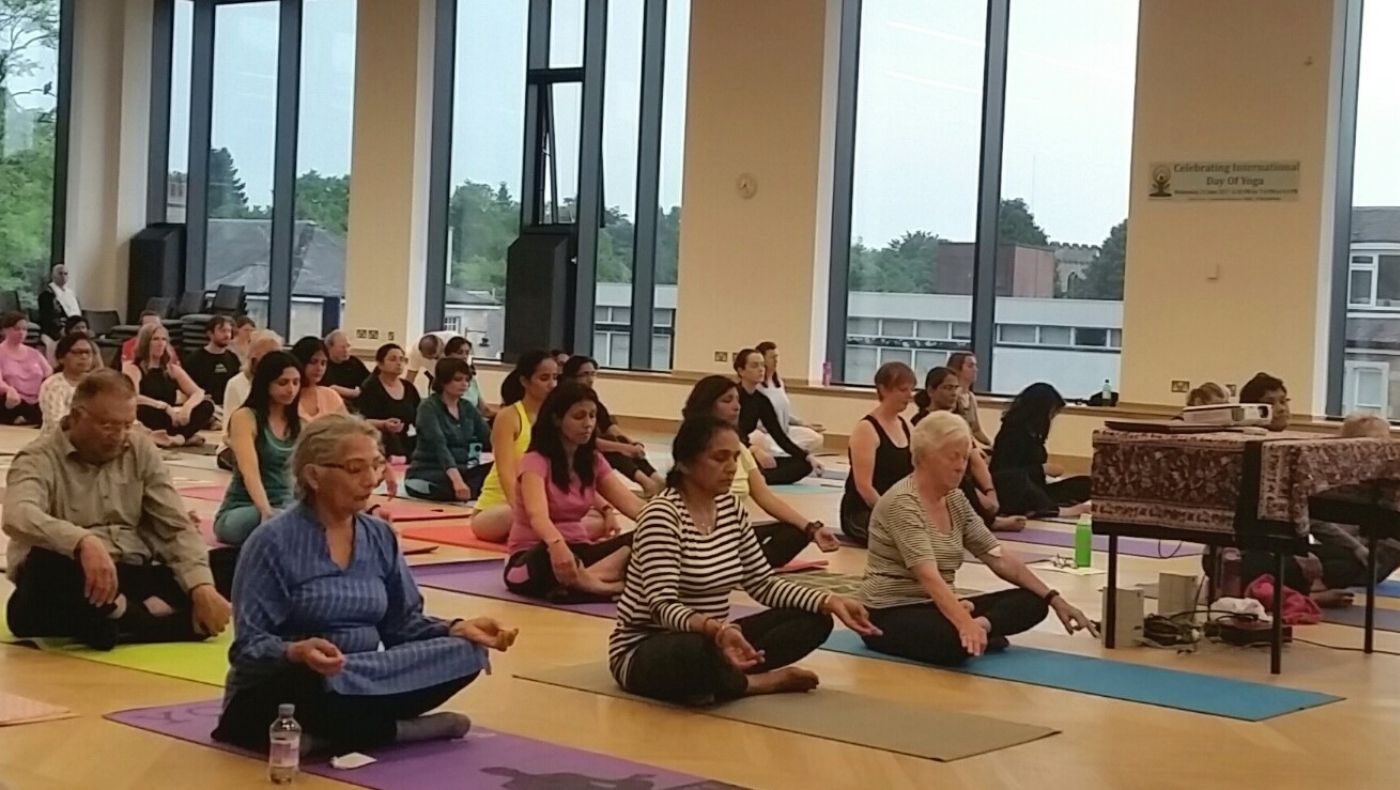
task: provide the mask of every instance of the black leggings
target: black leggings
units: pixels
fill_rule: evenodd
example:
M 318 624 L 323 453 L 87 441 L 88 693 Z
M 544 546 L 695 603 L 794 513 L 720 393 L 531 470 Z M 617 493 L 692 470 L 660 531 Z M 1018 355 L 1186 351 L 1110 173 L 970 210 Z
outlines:
M 138 406 L 137 413 L 138 421 L 152 431 L 163 431 L 172 436 L 179 436 L 188 439 L 211 425 L 215 416 L 215 407 L 213 402 L 206 399 L 195 406 L 191 412 L 189 422 L 180 426 L 175 426 L 169 414 L 157 408 L 146 406 Z
M 743 695 L 749 686 L 746 673 L 736 669 L 726 660 L 712 638 L 700 633 L 667 631 L 650 636 L 632 650 L 623 688 L 634 694 L 679 704 L 703 704 L 734 699 Z M 754 648 L 764 653 L 764 662 L 747 672 L 752 674 L 780 668 L 800 660 L 825 642 L 833 627 L 831 616 L 795 609 L 772 609 L 733 621 Z
M 4 398 L 0 396 L 0 424 L 15 424 L 22 418 L 25 424 L 37 426 L 42 424 L 42 412 L 39 404 L 21 401 L 15 408 L 9 408 L 4 402 Z
M 265 752 L 268 748 L 269 725 L 278 718 L 278 705 L 295 704 L 295 717 L 307 735 L 328 741 L 334 754 L 379 748 L 396 740 L 398 721 L 416 718 L 440 706 L 476 678 L 474 673 L 432 686 L 403 693 L 375 696 L 350 696 L 328 691 L 323 678 L 304 666 L 293 664 L 258 685 L 236 692 L 226 704 L 212 738 L 247 749 Z
M 794 559 L 811 541 L 804 527 L 783 522 L 755 525 L 753 528 L 762 550 L 770 566 L 777 568 L 786 565 Z
M 614 452 L 604 453 L 604 458 L 613 469 L 619 472 L 628 480 L 636 482 L 637 475 L 640 471 L 642 476 L 650 478 L 657 474 L 655 467 L 645 458 L 638 459 Z
M 79 562 L 49 550 L 35 548 L 30 551 L 12 578 L 15 588 L 7 604 L 8 625 L 16 636 L 74 638 L 87 643 L 116 624 L 122 642 L 134 643 L 149 642 L 199 641 L 208 638 L 194 630 L 191 614 L 191 601 L 168 566 L 116 563 L 119 593 L 127 599 L 127 614 L 115 621 L 109 618 L 116 605 L 94 606 L 84 596 L 84 575 Z M 231 585 L 233 562 L 222 562 L 223 554 L 210 562 L 217 590 L 227 590 Z M 152 596 L 163 601 L 175 612 L 169 616 L 153 617 L 146 613 L 143 602 Z
M 515 594 L 555 601 L 571 601 L 596 600 L 597 596 L 569 589 L 561 584 L 555 576 L 546 544 L 541 543 L 530 548 L 513 554 L 506 564 L 503 573 L 506 588 Z M 567 544 L 581 565 L 586 568 L 624 549 L 630 548 L 635 533 L 628 532 L 608 540 L 596 543 L 571 543 Z
M 1076 505 L 1091 500 L 1091 478 L 1087 476 L 1069 477 L 1042 485 L 1023 469 L 1010 469 L 994 475 L 994 483 L 1001 506 L 1001 514 L 1037 517 L 1058 515 L 1060 507 Z
M 457 500 L 452 483 L 445 470 L 432 469 L 428 470 L 420 469 L 411 471 L 406 476 L 404 490 L 413 497 L 442 502 L 453 502 Z M 459 473 L 465 485 L 469 488 L 473 500 L 479 497 L 485 480 L 493 464 L 488 463 L 469 468 L 459 468 Z M 407 485 L 413 481 L 416 485 Z
M 777 465 L 771 469 L 760 466 L 760 471 L 768 485 L 782 485 L 795 483 L 810 475 L 813 470 L 811 463 L 804 458 L 797 458 L 786 456 L 773 457 Z
M 868 543 L 869 522 L 872 514 L 872 510 L 859 494 L 848 490 L 843 496 L 840 505 L 840 523 L 841 531 L 853 542 L 864 548 Z
M 960 666 L 970 657 L 961 644 L 957 629 L 933 602 L 869 610 L 871 620 L 883 633 L 878 636 L 863 636 L 864 641 L 872 650 L 926 663 L 943 666 Z M 992 626 L 989 636 L 1002 638 L 1026 631 L 1043 621 L 1048 613 L 1048 605 L 1037 596 L 1021 588 L 1015 588 L 967 598 L 974 606 L 972 617 L 986 617 Z

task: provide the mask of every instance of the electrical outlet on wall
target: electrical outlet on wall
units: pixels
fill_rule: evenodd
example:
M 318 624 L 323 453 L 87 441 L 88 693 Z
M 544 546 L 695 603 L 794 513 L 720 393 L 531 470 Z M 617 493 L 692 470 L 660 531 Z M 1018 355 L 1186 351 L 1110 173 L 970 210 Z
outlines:
M 714 351 L 714 361 L 721 363 L 729 361 L 729 353 L 725 351 Z
M 1172 380 L 1171 385 L 1171 392 L 1178 394 L 1185 394 L 1190 392 L 1190 382 L 1186 380 Z
M 358 340 L 365 340 L 376 341 L 380 339 L 380 330 L 376 328 L 355 328 L 355 338 Z

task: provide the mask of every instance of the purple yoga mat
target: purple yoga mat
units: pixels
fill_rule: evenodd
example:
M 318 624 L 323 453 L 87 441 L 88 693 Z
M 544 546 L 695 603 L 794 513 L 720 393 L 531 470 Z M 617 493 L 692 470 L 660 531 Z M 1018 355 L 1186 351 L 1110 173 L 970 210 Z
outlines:
M 1196 543 L 1124 537 L 1119 539 L 1119 553 L 1138 557 L 1157 558 L 1189 556 L 1197 556 L 1203 553 L 1203 547 Z M 1016 542 L 1069 548 L 1074 545 L 1074 532 L 1028 526 L 1023 531 L 998 533 L 999 538 L 1004 541 Z M 1093 550 L 1107 553 L 1109 537 L 1102 535 L 1093 535 Z
M 412 573 L 419 586 L 518 603 L 580 613 L 603 618 L 616 618 L 618 612 L 614 603 L 593 603 L 563 604 L 514 594 L 505 588 L 503 578 L 503 563 L 499 560 L 475 561 L 417 565 L 411 567 Z M 761 611 L 750 606 L 733 605 L 730 613 L 736 618 Z
M 354 770 L 337 770 L 321 759 L 301 766 L 304 772 L 376 790 L 456 790 L 461 788 L 518 790 L 614 787 L 618 790 L 723 790 L 734 786 L 605 755 L 476 727 L 462 740 L 432 742 L 387 748 L 372 755 L 378 761 Z M 211 741 L 210 736 L 222 706 L 218 700 L 116 712 L 105 717 L 111 721 L 259 760 L 264 756 Z

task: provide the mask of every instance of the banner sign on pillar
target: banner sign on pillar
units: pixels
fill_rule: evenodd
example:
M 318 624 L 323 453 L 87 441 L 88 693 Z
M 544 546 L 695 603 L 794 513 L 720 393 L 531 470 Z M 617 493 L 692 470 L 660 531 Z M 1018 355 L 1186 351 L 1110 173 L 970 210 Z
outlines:
M 1298 160 L 1270 160 L 1266 161 L 1184 161 L 1151 163 L 1148 198 L 1159 201 L 1294 201 L 1298 200 L 1300 164 Z

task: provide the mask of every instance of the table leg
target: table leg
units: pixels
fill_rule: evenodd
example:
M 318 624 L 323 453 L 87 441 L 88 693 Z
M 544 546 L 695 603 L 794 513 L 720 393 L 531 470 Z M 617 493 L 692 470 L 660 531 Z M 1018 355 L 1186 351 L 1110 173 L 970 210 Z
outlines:
M 1364 645 L 1364 653 L 1373 653 L 1374 619 L 1376 588 L 1378 583 L 1376 579 L 1378 538 L 1373 531 L 1369 536 L 1368 549 L 1367 577 L 1368 579 L 1365 612 Z
M 1108 535 L 1108 570 L 1106 596 L 1104 607 L 1104 646 L 1109 649 L 1115 649 L 1116 633 L 1116 607 L 1118 547 L 1118 537 L 1116 533 Z
M 1275 582 L 1272 609 L 1271 674 L 1277 674 L 1281 673 L 1281 656 L 1283 633 L 1283 623 L 1282 618 L 1284 594 L 1284 583 L 1285 565 L 1289 555 L 1280 547 L 1274 551 L 1275 563 Z

